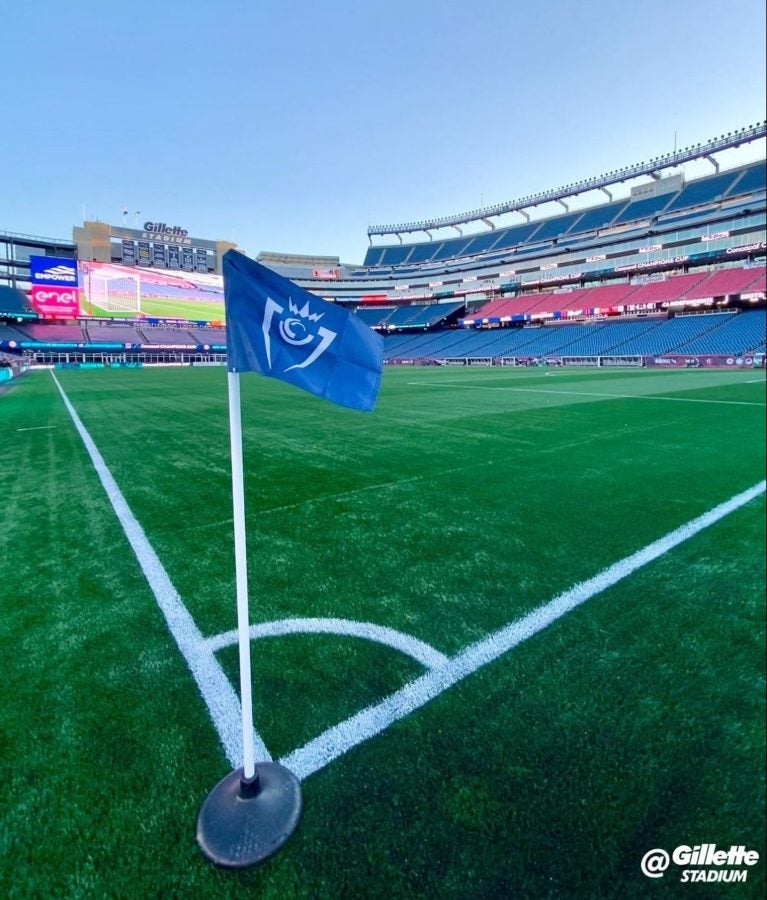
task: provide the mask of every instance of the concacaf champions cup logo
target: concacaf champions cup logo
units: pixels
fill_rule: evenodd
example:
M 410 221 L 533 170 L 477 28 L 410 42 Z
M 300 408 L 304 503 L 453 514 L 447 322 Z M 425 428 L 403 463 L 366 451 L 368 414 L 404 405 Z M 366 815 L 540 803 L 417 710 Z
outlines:
M 268 297 L 265 306 L 262 329 L 267 360 L 270 370 L 272 369 L 272 325 L 276 324 L 280 340 L 291 347 L 306 347 L 308 354 L 305 360 L 287 367 L 284 372 L 296 369 L 305 369 L 312 365 L 329 347 L 337 336 L 337 333 L 317 324 L 325 314 L 310 313 L 308 300 L 300 310 L 289 298 L 287 310 Z

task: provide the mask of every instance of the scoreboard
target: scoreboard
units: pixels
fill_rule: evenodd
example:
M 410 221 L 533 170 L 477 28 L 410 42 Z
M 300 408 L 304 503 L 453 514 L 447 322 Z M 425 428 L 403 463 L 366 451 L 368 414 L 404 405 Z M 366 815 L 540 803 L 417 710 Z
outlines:
M 216 242 L 190 237 L 187 230 L 177 226 L 147 221 L 141 229 L 132 229 L 114 226 L 110 226 L 110 240 L 112 247 L 111 258 L 127 266 L 150 267 L 171 270 L 206 273 L 215 269 Z

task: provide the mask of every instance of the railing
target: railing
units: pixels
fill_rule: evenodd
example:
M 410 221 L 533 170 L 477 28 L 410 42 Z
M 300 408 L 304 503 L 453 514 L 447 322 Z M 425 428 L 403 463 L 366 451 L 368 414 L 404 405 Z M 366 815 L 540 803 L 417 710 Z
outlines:
M 49 244 L 53 244 L 60 246 L 73 247 L 74 245 L 71 239 L 45 237 L 37 235 L 31 235 L 22 233 L 0 230 L 0 239 L 7 239 L 11 240 L 18 239 L 29 242 L 37 242 Z

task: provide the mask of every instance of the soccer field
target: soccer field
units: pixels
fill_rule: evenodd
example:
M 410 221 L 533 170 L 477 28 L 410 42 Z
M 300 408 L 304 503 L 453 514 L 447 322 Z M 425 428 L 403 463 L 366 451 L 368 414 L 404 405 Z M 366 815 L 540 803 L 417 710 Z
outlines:
M 745 884 L 704 889 L 757 898 L 764 890 L 765 373 L 416 368 L 387 369 L 375 413 L 357 414 L 256 375 L 241 378 L 251 616 L 255 729 L 266 752 L 296 772 L 303 781 L 304 812 L 298 830 L 282 851 L 262 866 L 242 873 L 215 869 L 199 854 L 194 820 L 208 792 L 236 763 L 239 722 L 227 707 L 210 714 L 210 684 L 189 670 L 201 661 L 238 687 L 226 381 L 224 368 L 34 372 L 0 395 L 3 526 L 0 532 L 0 767 L 0 894 L 10 897 L 632 897 L 693 892 L 673 862 L 663 878 L 646 878 L 639 865 L 647 850 L 705 843 L 759 850 Z M 137 559 L 63 397 L 100 455 L 120 515 L 134 517 L 156 559 Z M 202 636 L 178 649 L 181 610 Z
M 141 314 L 154 317 L 173 318 L 185 318 L 192 321 L 221 322 L 225 320 L 225 311 L 223 303 L 186 301 L 182 300 L 160 299 L 141 296 Z M 104 317 L 135 317 L 139 315 L 137 310 L 128 308 L 106 309 L 85 299 L 84 307 L 88 315 Z

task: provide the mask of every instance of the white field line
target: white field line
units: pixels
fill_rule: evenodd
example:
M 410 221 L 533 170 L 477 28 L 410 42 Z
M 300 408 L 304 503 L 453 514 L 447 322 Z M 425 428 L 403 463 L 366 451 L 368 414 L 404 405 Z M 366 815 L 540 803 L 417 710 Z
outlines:
M 378 703 L 368 707 L 279 760 L 300 778 L 305 779 L 354 747 L 372 738 L 396 722 L 423 706 L 449 688 L 544 629 L 569 612 L 627 577 L 765 492 L 766 482 L 762 481 L 611 566 L 587 581 L 578 584 L 514 622 L 466 648 L 440 668 L 429 671 Z
M 249 629 L 250 639 L 283 636 L 293 634 L 327 634 L 357 637 L 377 642 L 410 656 L 428 669 L 441 668 L 449 662 L 449 658 L 424 642 L 391 628 L 374 624 L 345 619 L 329 618 L 296 618 L 251 625 Z M 206 643 L 211 650 L 215 651 L 237 643 L 238 639 L 238 631 L 232 631 L 209 637 Z
M 334 502 L 340 500 L 352 498 L 360 494 L 374 490 L 379 491 L 394 487 L 398 487 L 432 479 L 437 476 L 432 472 L 421 476 L 415 476 L 392 481 L 365 485 L 342 492 L 321 495 L 307 498 L 301 501 L 276 507 L 271 507 L 260 510 L 259 514 L 264 515 L 298 509 L 318 503 Z M 208 522 L 189 527 L 195 531 L 215 529 L 232 524 L 233 520 L 231 516 L 226 519 L 213 522 Z M 485 462 L 478 462 L 468 465 L 438 470 L 440 475 L 460 472 L 468 470 L 476 470 L 479 466 L 493 464 Z
M 54 429 L 59 426 L 53 425 L 48 425 L 46 426 L 40 426 L 20 428 L 15 429 L 18 432 L 23 432 L 37 430 L 43 430 Z
M 233 768 L 242 765 L 242 735 L 240 702 L 233 688 L 183 603 L 140 525 L 134 516 L 99 452 L 54 374 L 50 372 L 95 468 L 101 482 L 182 655 L 186 661 L 206 704 L 228 759 Z M 259 759 L 272 760 L 269 752 L 258 734 L 254 731 L 255 751 Z
M 322 503 L 350 498 L 365 492 L 384 490 L 391 487 L 399 487 L 432 479 L 436 476 L 433 472 L 425 474 L 396 480 L 365 485 L 346 491 L 313 497 L 297 502 L 276 507 L 272 507 L 261 510 L 261 515 L 292 510 L 318 503 Z M 441 469 L 440 474 L 453 474 L 469 470 L 475 470 L 481 463 Z
M 518 620 L 470 646 L 451 659 L 423 643 L 390 629 L 342 620 L 287 620 L 254 626 L 249 630 L 254 638 L 310 631 L 375 638 L 420 660 L 430 671 L 376 704 L 331 728 L 279 761 L 303 780 L 358 744 L 364 743 L 457 683 L 547 627 L 562 616 L 765 492 L 766 482 L 761 482 L 576 586 Z M 205 700 L 231 765 L 240 766 L 242 757 L 241 713 L 238 697 L 214 657 L 214 650 L 229 644 L 233 632 L 204 639 L 181 600 L 93 442 L 53 373 L 51 373 L 58 389 L 169 626 Z M 257 732 L 253 732 L 257 755 L 263 759 L 272 759 Z
M 623 399 L 680 402 L 714 404 L 755 406 L 765 408 L 765 404 L 747 401 L 732 401 L 712 399 L 671 397 L 654 395 L 641 395 L 549 389 L 521 388 L 475 384 L 469 384 L 457 382 L 424 381 L 420 382 L 407 382 L 411 386 L 417 386 L 424 385 L 428 386 L 453 387 L 527 393 L 582 396 Z

